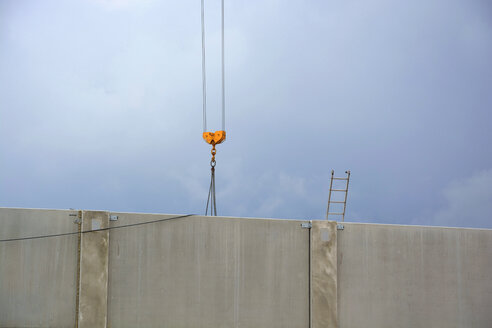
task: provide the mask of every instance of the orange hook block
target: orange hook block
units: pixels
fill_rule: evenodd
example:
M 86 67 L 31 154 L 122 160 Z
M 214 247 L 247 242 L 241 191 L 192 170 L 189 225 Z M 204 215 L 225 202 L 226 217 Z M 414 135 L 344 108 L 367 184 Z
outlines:
M 203 134 L 203 138 L 208 144 L 215 145 L 219 144 L 225 141 L 226 137 L 226 132 L 222 130 L 214 132 L 204 132 Z

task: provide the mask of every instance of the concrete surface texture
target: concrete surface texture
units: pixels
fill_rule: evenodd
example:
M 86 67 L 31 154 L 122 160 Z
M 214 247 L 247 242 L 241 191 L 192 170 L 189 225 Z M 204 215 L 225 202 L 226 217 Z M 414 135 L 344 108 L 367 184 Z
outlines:
M 492 230 L 362 224 L 344 223 L 344 230 L 338 230 L 338 316 L 340 327 L 346 328 L 357 327 L 435 327 L 488 328 L 492 327 Z
M 82 328 L 101 327 L 106 327 L 107 321 L 108 270 L 109 230 L 97 231 L 97 230 L 109 228 L 109 213 L 100 211 L 83 211 L 82 218 L 82 231 L 95 231 L 95 232 L 81 234 L 80 280 L 78 323 L 78 327 Z
M 178 218 L 168 215 L 83 211 L 80 263 L 78 257 L 77 211 L 30 210 L 0 208 L 0 239 L 67 233 L 75 234 L 45 238 L 0 242 L 0 327 L 91 327 L 282 327 L 331 328 L 432 327 L 491 328 L 492 321 L 492 230 L 343 223 L 343 231 L 332 221 L 305 221 L 191 216 Z M 108 220 L 110 215 L 119 217 L 117 221 Z
M 189 217 L 159 223 L 139 226 L 131 229 L 116 229 L 110 231 L 110 274 L 108 316 L 111 327 L 309 327 L 309 229 L 301 228 L 301 221 L 202 217 Z M 115 213 L 120 219 L 111 223 L 116 226 L 163 218 L 163 215 L 150 215 Z
M 330 221 L 313 221 L 311 231 L 311 265 L 311 284 L 312 295 L 311 297 L 312 310 L 311 328 L 334 328 L 338 327 L 337 318 L 337 233 L 336 222 Z
M 52 238 L 4 242 L 0 242 L 0 327 L 73 327 L 75 323 L 76 262 L 77 240 L 77 235 L 69 235 Z M 69 232 L 77 232 L 77 226 L 74 222 L 74 217 L 70 216 L 75 211 L 52 210 L 4 209 L 0 210 L 0 239 L 17 238 Z

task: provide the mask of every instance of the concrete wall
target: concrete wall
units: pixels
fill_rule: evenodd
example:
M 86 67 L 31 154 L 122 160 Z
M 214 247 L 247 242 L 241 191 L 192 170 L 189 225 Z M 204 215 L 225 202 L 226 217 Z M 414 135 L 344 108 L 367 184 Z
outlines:
M 301 228 L 301 221 L 200 217 L 188 217 L 158 223 L 110 231 L 110 257 L 108 319 L 111 327 L 309 327 L 309 229 Z M 166 218 L 161 215 L 115 213 L 119 219 L 110 223 L 115 226 Z
M 109 213 L 102 211 L 82 211 L 82 231 L 86 232 L 81 235 L 80 273 L 79 282 L 80 290 L 79 295 L 77 323 L 79 328 L 105 327 L 107 323 L 108 285 L 109 237 Z
M 336 222 L 328 221 L 313 221 L 311 231 L 311 259 L 310 263 L 311 273 L 311 328 L 334 328 L 338 327 L 337 312 L 337 237 Z
M 54 238 L 4 242 L 0 242 L 0 327 L 73 327 L 75 323 L 76 279 L 77 255 L 77 235 L 69 235 Z M 53 210 L 0 209 L 0 239 L 15 238 L 77 231 L 77 224 L 74 224 L 74 217 L 70 216 L 75 211 Z
M 308 328 L 403 327 L 492 327 L 492 230 L 420 227 L 345 223 L 343 230 L 337 230 L 336 222 L 308 221 L 205 217 L 178 217 L 166 215 L 117 213 L 82 211 L 81 257 L 78 263 L 78 234 L 39 239 L 0 242 L 0 327 L 223 327 L 304 327 Z M 77 232 L 77 211 L 0 209 L 0 239 Z M 117 221 L 109 220 L 110 216 L 119 216 Z M 77 285 L 81 289 L 77 298 Z
M 344 223 L 344 230 L 338 230 L 338 319 L 341 328 L 369 327 L 390 328 L 407 327 L 460 327 L 465 328 L 480 327 L 487 328 L 492 327 L 492 230 L 362 224 Z

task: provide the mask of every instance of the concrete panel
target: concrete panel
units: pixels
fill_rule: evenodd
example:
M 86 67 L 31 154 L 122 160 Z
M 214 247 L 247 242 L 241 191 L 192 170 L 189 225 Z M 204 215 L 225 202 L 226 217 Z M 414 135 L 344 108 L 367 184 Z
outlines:
M 106 327 L 107 321 L 107 305 L 108 283 L 108 266 L 109 230 L 86 233 L 82 233 L 81 244 L 79 310 L 79 316 L 78 327 L 83 328 L 101 328 Z M 85 232 L 108 228 L 109 226 L 109 212 L 88 211 L 84 211 L 82 221 L 82 231 Z
M 427 327 L 458 327 L 465 328 L 480 327 L 487 328 L 492 326 L 492 230 L 357 224 L 344 223 L 346 229 L 338 233 L 338 302 L 339 323 L 341 328 L 366 327 L 370 328 Z
M 312 315 L 311 328 L 338 328 L 337 317 L 337 238 L 336 222 L 326 221 L 313 221 L 311 232 L 311 289 L 312 307 L 311 311 Z
M 110 256 L 108 325 L 112 327 L 226 327 L 309 327 L 309 229 L 301 228 L 301 221 L 199 217 L 189 217 L 180 219 L 133 227 L 110 230 Z M 119 216 L 118 222 L 111 221 L 112 226 L 155 220 L 171 216 L 144 214 L 113 213 Z
M 40 239 L 0 242 L 0 327 L 73 327 L 75 323 L 75 289 L 76 273 L 77 235 L 64 236 Z M 76 214 L 76 211 L 60 210 L 41 210 L 0 208 L 0 239 L 5 239 L 72 232 L 77 232 L 77 226 L 70 214 Z

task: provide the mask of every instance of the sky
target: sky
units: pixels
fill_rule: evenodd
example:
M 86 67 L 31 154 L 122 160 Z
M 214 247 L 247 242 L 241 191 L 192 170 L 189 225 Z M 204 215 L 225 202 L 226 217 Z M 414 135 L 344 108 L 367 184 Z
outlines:
M 345 221 L 356 222 L 492 228 L 492 4 L 485 0 L 347 1 L 315 0 L 225 0 L 226 142 L 217 147 L 216 183 L 218 215 L 226 216 L 310 219 L 325 218 L 331 171 L 343 178 L 345 170 L 352 170 Z M 54 1 L 0 0 L 0 207 L 97 209 L 124 212 L 204 214 L 210 179 L 210 147 L 202 139 L 202 111 L 200 1 L 114 0 Z M 206 13 L 208 129 L 220 130 L 220 0 L 205 0 Z

